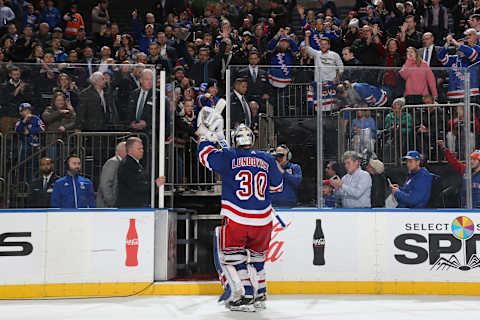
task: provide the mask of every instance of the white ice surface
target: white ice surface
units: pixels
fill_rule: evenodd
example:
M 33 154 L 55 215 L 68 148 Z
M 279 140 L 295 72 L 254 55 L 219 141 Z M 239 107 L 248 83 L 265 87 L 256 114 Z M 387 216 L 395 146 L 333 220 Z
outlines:
M 293 319 L 298 320 L 310 319 L 343 320 L 364 320 L 381 319 L 389 320 L 436 319 L 480 319 L 480 305 L 478 297 L 451 296 L 384 296 L 362 295 L 333 295 L 329 296 L 321 295 L 312 296 L 308 295 L 300 295 L 282 296 L 274 295 L 269 297 L 267 305 L 268 310 L 257 313 L 228 312 L 223 306 L 216 304 L 216 297 L 210 296 L 154 296 L 119 298 L 46 300 L 0 301 L 0 319 L 12 320 L 23 319 L 41 320 L 88 319 L 142 320 L 153 319 L 193 319 L 198 320 L 237 319 L 246 320 L 250 319 L 275 320 Z

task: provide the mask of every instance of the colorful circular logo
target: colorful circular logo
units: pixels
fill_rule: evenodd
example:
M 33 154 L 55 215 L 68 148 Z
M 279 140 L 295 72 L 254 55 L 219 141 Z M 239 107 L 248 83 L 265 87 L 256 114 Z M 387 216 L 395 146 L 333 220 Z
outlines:
M 452 232 L 455 237 L 460 240 L 466 240 L 472 237 L 474 233 L 474 224 L 472 220 L 467 217 L 463 216 L 454 219 L 451 226 Z

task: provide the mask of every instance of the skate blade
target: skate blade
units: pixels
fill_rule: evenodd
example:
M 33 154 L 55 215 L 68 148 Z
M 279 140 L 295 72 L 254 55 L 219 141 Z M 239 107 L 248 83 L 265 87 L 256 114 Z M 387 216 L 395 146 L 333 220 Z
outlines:
M 229 306 L 228 308 L 230 311 L 243 312 L 255 312 L 257 311 L 254 305 L 252 304 L 250 305 L 233 306 Z
M 257 302 L 254 302 L 254 306 L 257 311 L 262 311 L 266 310 L 266 306 L 265 302 L 261 301 Z

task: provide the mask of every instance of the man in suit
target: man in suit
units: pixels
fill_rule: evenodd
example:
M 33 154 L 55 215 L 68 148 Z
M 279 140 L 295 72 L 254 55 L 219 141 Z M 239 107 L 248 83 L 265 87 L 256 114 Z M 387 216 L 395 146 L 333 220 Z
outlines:
M 194 80 L 197 85 L 208 82 L 209 79 L 215 78 L 215 69 L 216 67 L 214 62 L 209 56 L 209 49 L 205 47 L 200 48 L 199 52 L 198 59 L 193 59 L 187 50 L 186 46 L 185 41 L 181 40 L 180 45 L 181 49 L 179 51 L 183 53 L 183 56 L 189 67 L 189 77 Z
M 423 34 L 422 40 L 423 42 L 423 47 L 418 50 L 419 54 L 422 59 L 432 68 L 443 68 L 442 64 L 438 58 L 438 54 L 440 47 L 435 45 L 435 40 L 433 35 L 430 31 Z M 445 81 L 447 74 L 445 71 L 439 70 L 433 70 L 434 75 L 437 80 L 437 87 L 439 90 L 439 96 L 446 98 L 446 91 L 442 85 Z
M 254 100 L 259 104 L 260 108 L 260 112 L 266 113 L 266 103 L 270 97 L 272 88 L 269 84 L 267 71 L 260 68 L 258 66 L 260 59 L 258 51 L 252 50 L 249 54 L 249 64 L 247 68 L 240 70 L 238 76 L 241 78 L 247 79 L 247 93 L 246 91 L 247 100 L 251 101 Z
M 152 97 L 153 77 L 153 71 L 149 69 L 142 70 L 142 72 L 140 79 L 140 87 L 132 92 L 129 99 L 129 115 L 128 119 L 130 126 L 133 130 L 146 133 L 150 135 L 152 128 L 152 113 L 153 101 Z
M 77 120 L 76 129 L 83 131 L 106 131 L 114 124 L 118 123 L 118 113 L 112 95 L 105 91 L 105 79 L 102 73 L 98 72 L 94 72 L 90 78 L 90 86 L 83 90 L 80 97 Z
M 85 66 L 87 73 L 89 77 L 98 69 L 98 65 L 100 61 L 94 57 L 93 49 L 90 47 L 85 47 L 82 52 L 83 56 L 83 60 L 81 61 L 87 66 Z
M 50 206 L 51 194 L 53 190 L 53 186 L 56 180 L 60 177 L 53 172 L 54 166 L 52 159 L 46 157 L 40 158 L 39 164 L 40 176 L 33 180 L 31 184 L 31 191 L 28 203 L 30 208 L 49 208 Z
M 234 82 L 234 89 L 231 95 L 230 104 L 230 109 L 231 127 L 235 128 L 242 123 L 249 127 L 253 126 L 252 125 L 252 115 L 246 96 L 248 79 L 244 78 L 236 78 Z
M 137 208 L 150 207 L 151 194 L 150 187 L 150 179 L 148 173 L 140 162 L 143 157 L 144 152 L 142 140 L 136 137 L 130 137 L 126 142 L 126 150 L 127 154 L 124 159 L 122 159 L 118 168 L 117 178 L 118 184 L 118 190 L 116 203 L 116 207 L 121 208 Z M 160 177 L 155 180 L 156 185 L 159 187 L 165 183 L 165 177 Z
M 107 160 L 102 169 L 99 187 L 97 192 L 96 203 L 98 208 L 113 208 L 115 205 L 117 197 L 117 191 L 118 183 L 117 176 L 118 168 L 122 159 L 126 157 L 126 142 L 123 141 L 118 144 L 116 148 L 116 152 L 115 156 Z

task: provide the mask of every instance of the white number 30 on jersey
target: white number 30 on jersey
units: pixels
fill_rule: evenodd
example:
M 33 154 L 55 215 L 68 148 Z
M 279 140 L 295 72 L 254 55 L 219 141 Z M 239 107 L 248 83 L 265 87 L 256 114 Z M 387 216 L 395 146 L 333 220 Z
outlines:
M 236 196 L 241 200 L 246 200 L 250 199 L 253 195 L 259 200 L 265 200 L 265 195 L 267 184 L 267 173 L 260 171 L 254 176 L 250 171 L 246 170 L 240 170 L 235 177 L 235 180 L 240 182 L 239 190 L 236 191 Z

